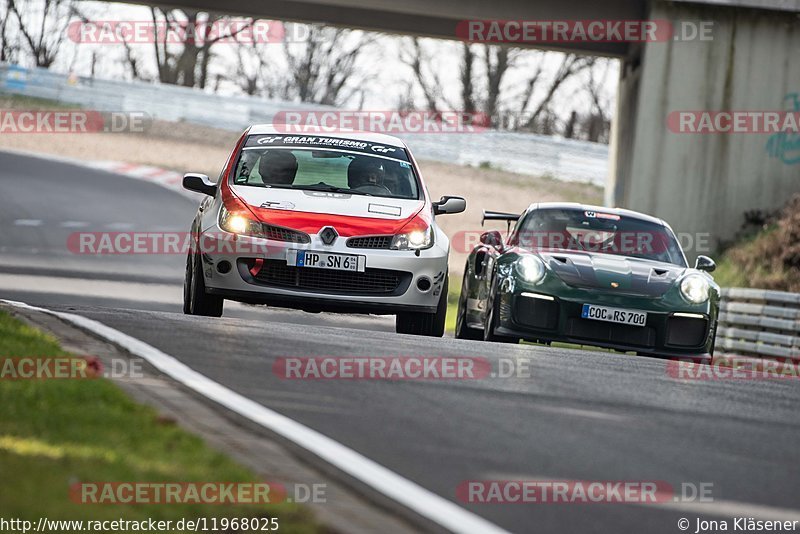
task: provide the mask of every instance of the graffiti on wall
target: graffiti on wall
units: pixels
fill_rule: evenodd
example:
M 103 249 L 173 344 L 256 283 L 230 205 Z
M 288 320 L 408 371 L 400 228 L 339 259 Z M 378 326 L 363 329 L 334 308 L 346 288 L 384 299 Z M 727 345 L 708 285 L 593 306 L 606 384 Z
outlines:
M 778 132 L 770 136 L 766 144 L 766 150 L 768 155 L 772 158 L 778 159 L 787 165 L 791 165 L 800 164 L 800 133 L 796 132 Z M 800 113 L 800 93 L 789 93 L 784 97 L 784 102 L 789 102 L 789 112 Z

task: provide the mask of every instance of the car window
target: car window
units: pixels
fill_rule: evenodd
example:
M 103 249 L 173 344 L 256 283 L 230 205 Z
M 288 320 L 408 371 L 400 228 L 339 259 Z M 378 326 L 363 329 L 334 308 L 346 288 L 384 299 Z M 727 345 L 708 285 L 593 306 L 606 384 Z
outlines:
M 533 250 L 565 250 L 594 252 L 646 259 L 685 266 L 685 260 L 678 242 L 673 233 L 666 226 L 646 220 L 614 214 L 576 209 L 541 209 L 530 212 L 519 224 L 512 238 L 512 243 Z
M 338 150 L 325 150 L 306 148 L 270 148 L 249 148 L 242 151 L 235 170 L 234 183 L 238 185 L 265 187 L 283 187 L 308 190 L 335 190 L 357 194 L 385 197 L 419 199 L 419 187 L 410 163 L 381 157 L 350 153 Z

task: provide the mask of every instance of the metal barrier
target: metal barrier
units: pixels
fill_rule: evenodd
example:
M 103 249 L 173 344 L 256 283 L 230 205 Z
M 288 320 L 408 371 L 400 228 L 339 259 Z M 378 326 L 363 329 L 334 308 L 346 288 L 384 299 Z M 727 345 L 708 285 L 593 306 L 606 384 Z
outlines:
M 193 88 L 133 81 L 120 81 L 67 75 L 40 68 L 24 68 L 16 65 L 0 64 L 0 92 L 43 98 L 101 111 L 145 112 L 154 118 L 169 121 L 182 121 L 239 131 L 251 124 L 272 122 L 274 115 L 281 111 L 337 111 L 334 107 L 265 99 L 243 95 L 220 95 Z M 488 164 L 492 167 L 528 175 L 551 175 L 556 178 L 604 185 L 608 174 L 608 145 L 534 134 L 502 131 L 486 131 L 479 134 L 457 133 L 422 134 L 418 133 L 398 133 L 420 159 L 475 166 Z
M 724 288 L 722 292 L 722 296 L 716 341 L 716 352 L 730 353 L 745 356 L 787 358 L 800 359 L 800 294 L 769 290 L 740 288 Z

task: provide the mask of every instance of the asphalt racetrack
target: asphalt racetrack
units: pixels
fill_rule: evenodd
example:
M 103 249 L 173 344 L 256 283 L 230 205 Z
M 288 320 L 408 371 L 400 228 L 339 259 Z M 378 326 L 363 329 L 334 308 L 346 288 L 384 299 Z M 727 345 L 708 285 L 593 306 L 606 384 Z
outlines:
M 223 385 L 328 436 L 422 486 L 513 532 L 679 532 L 678 519 L 687 518 L 694 533 L 696 519 L 729 519 L 740 516 L 762 519 L 800 519 L 800 417 L 800 380 L 679 380 L 668 374 L 666 361 L 614 353 L 395 335 L 393 318 L 312 314 L 227 303 L 225 317 L 218 319 L 184 316 L 181 312 L 181 289 L 185 257 L 178 255 L 79 255 L 67 249 L 67 239 L 75 231 L 187 231 L 195 206 L 190 200 L 154 184 L 58 162 L 0 152 L 0 297 L 89 317 L 154 346 Z M 530 377 L 492 377 L 474 380 L 285 380 L 272 371 L 277 358 L 317 356 L 464 356 L 489 359 L 495 370 L 500 360 L 530 367 Z M 710 499 L 672 499 L 654 504 L 560 503 L 483 504 L 463 502 L 456 497 L 456 487 L 469 480 L 662 481 L 680 496 L 682 486 L 710 488 Z

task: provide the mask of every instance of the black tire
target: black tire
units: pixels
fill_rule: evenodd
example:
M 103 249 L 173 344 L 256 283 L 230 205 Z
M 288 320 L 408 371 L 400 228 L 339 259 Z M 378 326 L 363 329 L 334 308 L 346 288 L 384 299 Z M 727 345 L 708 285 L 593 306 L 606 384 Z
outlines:
M 467 298 L 468 294 L 466 290 L 466 286 L 467 268 L 465 268 L 465 273 L 462 282 L 461 292 L 459 297 L 455 333 L 455 339 L 483 340 L 483 333 L 478 329 L 471 328 L 466 324 L 467 314 Z
M 396 317 L 396 333 L 434 337 L 443 337 L 444 333 L 447 308 L 448 281 L 446 277 L 435 313 L 398 313 Z
M 713 362 L 713 360 L 715 349 L 716 339 L 717 335 L 718 321 L 716 321 L 714 327 L 714 332 L 710 348 L 709 354 Z
M 192 262 L 193 256 L 191 252 L 187 254 L 183 292 L 183 314 L 190 314 L 191 312 L 190 302 L 191 296 L 192 272 L 193 267 Z
M 496 288 L 492 288 L 487 312 L 484 318 L 483 340 L 489 342 L 493 342 L 515 344 L 519 344 L 519 338 L 508 337 L 496 334 L 494 331 L 497 325 L 497 304 L 495 301 Z
M 184 314 L 213 317 L 221 317 L 223 312 L 224 299 L 220 297 L 208 294 L 205 287 L 204 278 L 202 274 L 199 254 L 189 254 L 187 260 L 187 266 L 184 284 Z

